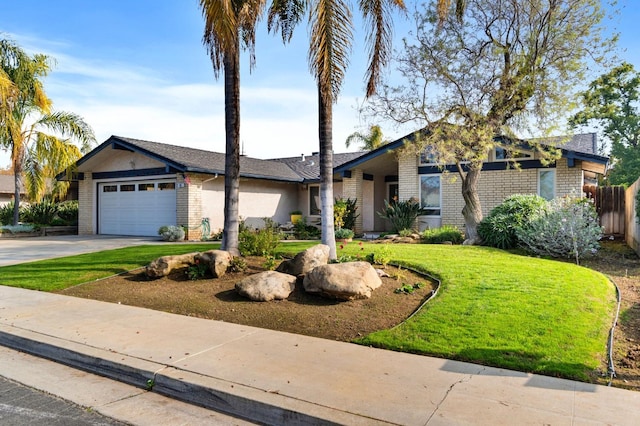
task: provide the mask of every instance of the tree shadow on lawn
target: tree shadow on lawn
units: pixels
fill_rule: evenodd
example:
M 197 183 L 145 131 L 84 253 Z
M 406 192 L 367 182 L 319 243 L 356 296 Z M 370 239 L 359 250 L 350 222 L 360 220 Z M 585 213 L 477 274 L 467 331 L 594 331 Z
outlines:
M 498 376 L 527 378 L 525 386 L 558 390 L 596 392 L 597 388 L 594 383 L 603 379 L 602 372 L 594 370 L 583 364 L 556 362 L 549 361 L 543 354 L 519 351 L 507 348 L 497 349 L 472 348 L 457 352 L 454 356 L 455 360 L 447 360 L 441 369 L 445 371 L 482 376 Z M 581 382 L 578 386 L 572 380 Z M 562 378 L 568 380 L 556 380 Z

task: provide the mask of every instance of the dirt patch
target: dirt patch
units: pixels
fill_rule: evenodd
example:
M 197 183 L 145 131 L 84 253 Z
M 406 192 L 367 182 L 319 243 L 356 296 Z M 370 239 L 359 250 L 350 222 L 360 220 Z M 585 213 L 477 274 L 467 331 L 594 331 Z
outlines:
M 246 259 L 249 267 L 246 273 L 230 273 L 219 279 L 189 280 L 184 270 L 178 271 L 168 277 L 156 280 L 148 280 L 140 270 L 66 289 L 60 293 L 75 296 L 154 309 L 184 315 L 230 322 L 336 340 L 348 341 L 375 331 L 390 328 L 399 324 L 418 308 L 429 295 L 435 284 L 422 276 L 403 269 L 386 267 L 392 278 L 383 278 L 383 285 L 373 292 L 371 299 L 340 302 L 305 293 L 300 283 L 286 301 L 252 302 L 238 295 L 234 289 L 235 284 L 247 274 L 265 270 L 262 257 L 251 257 Z M 622 299 L 619 322 L 615 333 L 614 350 L 614 363 L 616 374 L 613 386 L 640 391 L 640 262 L 637 255 L 620 240 L 605 240 L 597 257 L 584 260 L 583 265 L 601 272 L 610 277 L 619 287 Z M 401 285 L 422 282 L 427 285 L 410 295 L 393 293 Z M 607 372 L 605 359 L 599 371 Z M 607 383 L 602 375 L 594 380 Z
M 638 256 L 622 240 L 605 240 L 597 257 L 583 261 L 584 266 L 600 271 L 609 277 L 618 286 L 621 296 L 620 315 L 614 336 L 613 360 L 616 376 L 612 382 L 613 386 L 640 391 L 640 262 Z M 606 371 L 605 365 L 602 371 Z
M 338 301 L 306 293 L 299 282 L 287 301 L 253 302 L 237 294 L 233 286 L 246 275 L 264 271 L 264 259 L 259 257 L 247 257 L 248 269 L 243 273 L 229 273 L 218 279 L 189 280 L 185 270 L 179 270 L 164 278 L 153 280 L 147 279 L 141 269 L 121 275 L 76 286 L 59 292 L 63 294 L 147 308 L 189 316 L 218 320 L 342 341 L 349 341 L 378 330 L 388 329 L 401 323 L 428 298 L 435 284 L 423 276 L 407 270 L 389 266 L 384 270 L 391 276 L 383 278 L 383 286 L 373 291 L 371 298 L 351 301 Z M 412 294 L 396 294 L 395 290 L 405 284 L 411 285 L 424 282 L 424 287 L 415 290 Z

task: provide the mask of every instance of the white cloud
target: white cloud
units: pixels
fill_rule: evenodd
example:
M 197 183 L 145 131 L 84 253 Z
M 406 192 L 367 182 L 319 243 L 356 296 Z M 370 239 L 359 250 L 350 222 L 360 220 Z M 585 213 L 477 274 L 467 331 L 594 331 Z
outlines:
M 54 102 L 55 109 L 75 112 L 83 117 L 94 129 L 99 144 L 113 134 L 179 145 L 224 152 L 224 100 L 223 79 L 208 82 L 172 81 L 155 70 L 95 59 L 86 59 L 67 54 L 72 48 L 64 43 L 44 42 L 29 38 L 27 48 L 45 52 L 57 58 L 58 65 L 45 82 L 47 92 Z M 269 85 L 256 85 L 257 78 L 245 78 L 249 84 L 241 86 L 241 137 L 246 155 L 259 158 L 291 156 L 318 151 L 317 120 L 317 93 L 313 84 L 303 88 Z M 359 128 L 358 117 L 354 107 L 357 99 L 344 96 L 334 108 L 334 152 L 345 152 L 344 142 L 347 136 Z M 8 156 L 0 155 L 0 165 L 8 164 Z M 27 45 L 22 37 L 15 37 L 19 42 Z M 32 49 L 36 45 L 46 48 Z

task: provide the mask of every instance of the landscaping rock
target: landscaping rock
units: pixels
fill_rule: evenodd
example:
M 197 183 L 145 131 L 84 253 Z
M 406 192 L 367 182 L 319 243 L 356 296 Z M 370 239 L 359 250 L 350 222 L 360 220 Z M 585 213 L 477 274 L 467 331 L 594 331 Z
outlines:
M 303 285 L 306 291 L 311 293 L 315 293 L 342 300 L 347 300 L 367 298 L 371 298 L 371 292 L 382 285 L 382 281 L 373 267 L 367 262 L 349 262 L 345 263 L 331 264 L 317 266 L 306 274 L 304 278 Z
M 153 261 L 148 265 L 146 266 L 145 271 L 146 275 L 151 278 L 158 278 L 166 276 L 173 270 L 175 269 L 189 266 L 194 263 L 194 257 L 200 253 L 196 252 L 180 255 L 163 256 Z
M 286 299 L 295 288 L 297 278 L 291 275 L 274 271 L 267 271 L 247 277 L 235 285 L 236 291 L 241 295 L 255 301 L 266 301 Z
M 293 259 L 283 261 L 276 269 L 276 271 L 296 276 L 304 275 L 311 270 L 320 265 L 326 265 L 329 259 L 330 247 L 327 245 L 319 244 L 297 254 Z
M 231 263 L 233 257 L 228 251 L 218 250 L 210 250 L 202 253 L 198 253 L 194 258 L 198 261 L 209 265 L 210 270 L 214 278 L 218 278 L 224 275 L 227 271 Z

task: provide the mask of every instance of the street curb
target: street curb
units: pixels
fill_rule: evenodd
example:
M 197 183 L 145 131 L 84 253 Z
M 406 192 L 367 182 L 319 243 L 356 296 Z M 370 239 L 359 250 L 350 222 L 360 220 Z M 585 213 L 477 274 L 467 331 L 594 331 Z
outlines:
M 148 361 L 115 352 L 97 348 L 15 327 L 7 327 L 11 330 L 0 330 L 0 345 L 124 383 L 184 402 L 263 424 L 276 425 L 339 425 L 343 424 L 358 425 L 388 425 L 389 423 L 282 395 L 275 391 L 268 391 L 176 368 L 172 366 Z

